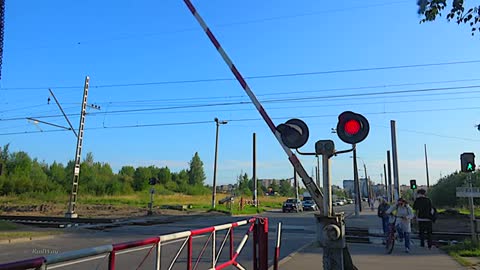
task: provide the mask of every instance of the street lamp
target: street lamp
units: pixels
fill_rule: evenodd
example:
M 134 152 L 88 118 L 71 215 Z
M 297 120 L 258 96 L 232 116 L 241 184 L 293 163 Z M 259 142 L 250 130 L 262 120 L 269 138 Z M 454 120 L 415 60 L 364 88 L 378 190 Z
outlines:
M 363 159 L 362 158 L 357 156 L 356 158 L 361 160 L 363 164 L 364 169 L 364 173 L 366 184 L 367 192 L 367 196 L 370 202 L 370 185 L 367 174 L 367 170 L 366 165 Z M 350 158 L 353 158 L 353 156 L 350 156 Z
M 216 203 L 216 177 L 217 167 L 218 147 L 219 127 L 220 125 L 227 124 L 227 121 L 221 121 L 217 118 L 213 119 L 216 123 L 216 136 L 215 149 L 214 168 L 213 180 L 212 195 L 212 207 L 214 210 Z

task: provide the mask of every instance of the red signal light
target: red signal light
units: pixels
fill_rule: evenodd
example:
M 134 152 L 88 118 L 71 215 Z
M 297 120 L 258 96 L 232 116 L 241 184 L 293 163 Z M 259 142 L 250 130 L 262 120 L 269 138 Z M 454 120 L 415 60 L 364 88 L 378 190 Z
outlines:
M 369 132 L 369 124 L 367 119 L 363 116 L 359 114 L 350 111 L 346 111 L 339 115 L 339 121 L 336 128 L 337 134 L 341 140 L 347 143 L 352 144 L 356 144 L 364 140 L 367 136 Z
M 360 122 L 354 119 L 350 119 L 345 123 L 344 128 L 345 132 L 349 134 L 350 135 L 354 135 L 358 133 L 360 131 L 361 127 L 361 126 Z

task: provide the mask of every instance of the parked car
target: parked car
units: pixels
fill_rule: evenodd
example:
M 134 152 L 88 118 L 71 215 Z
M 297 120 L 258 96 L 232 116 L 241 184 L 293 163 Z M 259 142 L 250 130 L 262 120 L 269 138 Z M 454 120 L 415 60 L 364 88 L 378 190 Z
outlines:
M 354 204 L 354 200 L 352 199 L 348 199 L 347 202 L 349 204 Z
M 282 212 L 284 213 L 288 211 L 289 212 L 293 211 L 298 212 L 302 212 L 303 210 L 303 206 L 301 201 L 297 199 L 291 198 L 289 199 L 287 199 L 283 204 L 282 208 Z
M 339 200 L 336 200 L 334 205 L 339 206 L 343 206 L 345 203 L 341 200 L 337 199 Z
M 315 211 L 317 210 L 317 206 L 315 202 L 312 200 L 307 200 L 303 202 L 303 210 L 307 211 L 312 210 L 310 211 Z

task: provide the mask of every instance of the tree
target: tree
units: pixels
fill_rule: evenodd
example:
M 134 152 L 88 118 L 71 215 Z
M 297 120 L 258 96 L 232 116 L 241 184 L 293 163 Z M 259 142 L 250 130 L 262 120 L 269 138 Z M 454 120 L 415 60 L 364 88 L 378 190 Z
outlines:
M 196 152 L 192 158 L 189 164 L 190 165 L 190 169 L 188 170 L 189 180 L 189 184 L 194 186 L 199 185 L 204 185 L 204 181 L 206 177 L 204 172 L 203 163 L 200 158 L 198 152 Z
M 129 176 L 133 178 L 135 172 L 135 168 L 132 166 L 123 166 L 119 172 L 120 175 Z
M 458 24 L 468 24 L 471 28 L 471 33 L 473 36 L 476 31 L 480 32 L 480 28 L 478 25 L 480 22 L 480 5 L 471 7 L 466 11 L 464 0 L 448 0 L 452 2 L 446 17 L 448 21 L 454 20 Z M 418 0 L 417 4 L 419 8 L 418 13 L 423 16 L 420 23 L 430 22 L 436 20 L 437 17 L 441 16 L 443 11 L 447 8 L 447 0 Z
M 167 186 L 171 181 L 172 183 L 172 175 L 170 169 L 167 167 L 163 167 L 162 169 L 161 167 L 158 173 L 158 179 L 160 183 L 161 184 Z
M 134 173 L 133 188 L 136 191 L 141 191 L 146 189 L 148 185 L 148 180 L 153 176 L 150 169 L 146 167 L 138 167 Z
M 294 194 L 294 190 L 289 181 L 285 180 L 280 180 L 279 192 L 281 196 L 288 196 L 286 197 L 293 196 Z
M 279 191 L 279 186 L 276 181 L 272 181 L 272 184 L 268 187 L 271 188 L 274 193 L 280 192 Z
M 252 191 L 250 188 L 250 183 L 251 181 L 248 176 L 247 173 L 242 174 L 238 176 L 237 181 L 237 191 L 239 195 L 251 196 L 252 195 Z

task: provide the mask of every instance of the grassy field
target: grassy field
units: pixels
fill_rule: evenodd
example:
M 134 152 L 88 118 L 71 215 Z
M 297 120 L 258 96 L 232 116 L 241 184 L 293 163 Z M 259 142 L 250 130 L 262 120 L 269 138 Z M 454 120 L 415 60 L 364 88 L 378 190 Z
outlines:
M 455 245 L 448 246 L 441 248 L 444 250 L 451 256 L 461 264 L 464 266 L 470 266 L 473 264 L 466 258 L 473 257 L 480 257 L 480 245 L 471 243 L 472 242 L 465 242 Z
M 454 208 L 457 210 L 462 214 L 470 215 L 470 209 L 462 208 Z M 480 217 L 480 208 L 475 208 L 474 211 L 474 213 L 476 217 Z M 447 209 L 438 209 L 436 210 L 440 213 L 445 211 Z
M 107 196 L 79 195 L 78 205 L 109 205 L 120 206 L 145 207 L 150 201 L 150 195 L 146 192 L 140 192 L 129 195 Z M 162 195 L 154 194 L 154 206 L 169 205 L 190 205 L 192 210 L 206 211 L 211 210 L 211 195 L 198 195 L 194 196 L 181 194 L 169 195 Z M 65 195 L 63 196 L 55 196 L 48 194 L 29 194 L 31 195 L 8 196 L 0 196 L 0 205 L 10 205 L 12 206 L 50 204 L 63 206 L 67 204 L 69 197 Z M 281 208 L 283 202 L 287 198 L 275 196 L 262 196 L 258 198 L 260 203 L 259 212 L 274 208 Z M 238 196 L 231 212 L 234 214 L 250 214 L 257 213 L 257 208 L 245 206 L 241 212 L 239 209 L 239 200 Z M 220 205 L 217 203 L 217 210 L 225 211 L 229 211 L 225 205 Z M 227 196 L 226 194 L 217 194 L 217 201 L 223 198 Z

